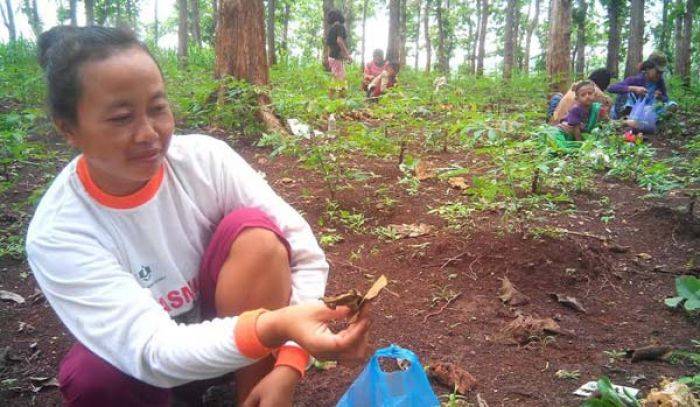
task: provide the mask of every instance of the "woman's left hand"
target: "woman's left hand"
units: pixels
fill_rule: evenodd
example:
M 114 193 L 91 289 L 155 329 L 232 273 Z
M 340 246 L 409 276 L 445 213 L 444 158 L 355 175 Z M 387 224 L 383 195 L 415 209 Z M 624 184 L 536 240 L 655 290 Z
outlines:
M 245 407 L 292 407 L 294 393 L 296 385 L 300 378 L 300 374 L 293 368 L 286 366 L 277 366 L 271 371 L 254 387 L 242 406 Z

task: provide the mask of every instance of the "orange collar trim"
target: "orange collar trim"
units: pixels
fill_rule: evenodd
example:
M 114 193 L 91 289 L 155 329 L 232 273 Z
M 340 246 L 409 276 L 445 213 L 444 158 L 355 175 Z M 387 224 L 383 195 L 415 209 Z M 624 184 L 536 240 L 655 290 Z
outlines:
M 149 201 L 158 192 L 164 176 L 164 165 L 162 165 L 154 176 L 149 180 L 147 184 L 137 191 L 132 194 L 125 196 L 115 196 L 104 192 L 93 181 L 89 173 L 86 159 L 81 155 L 78 160 L 76 171 L 81 182 L 88 193 L 94 200 L 103 205 L 115 209 L 128 209 L 137 207 Z

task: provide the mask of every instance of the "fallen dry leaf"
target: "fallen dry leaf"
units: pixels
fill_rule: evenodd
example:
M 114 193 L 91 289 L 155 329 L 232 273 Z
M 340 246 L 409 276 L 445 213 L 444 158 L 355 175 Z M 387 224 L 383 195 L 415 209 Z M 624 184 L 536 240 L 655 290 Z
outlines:
M 643 253 L 638 253 L 637 255 L 641 260 L 648 261 L 652 259 L 652 257 L 650 254 L 641 252 Z
M 13 292 L 4 290 L 0 290 L 0 300 L 8 301 L 12 301 L 18 304 L 23 304 L 25 301 L 24 297 L 20 295 Z
M 413 238 L 423 236 L 433 232 L 434 226 L 423 223 L 419 224 L 404 224 L 400 225 L 396 224 L 388 225 L 388 227 L 392 229 L 398 238 Z
M 465 395 L 475 388 L 478 383 L 474 376 L 460 367 L 452 363 L 440 362 L 435 363 L 430 363 L 427 369 L 428 376 L 434 379 L 441 384 L 451 389 L 455 389 L 460 394 Z
M 501 288 L 499 292 L 499 297 L 504 303 L 508 303 L 512 306 L 526 305 L 529 301 L 529 297 L 523 294 L 518 290 L 514 286 L 507 277 L 502 277 L 502 284 Z
M 52 387 L 59 387 L 59 381 L 54 377 L 28 377 L 31 382 L 31 391 L 35 393 L 39 392 L 45 388 Z
M 285 178 L 281 178 L 280 181 L 281 182 L 285 184 L 295 183 L 294 182 L 294 180 L 290 178 L 286 177 Z
M 667 407 L 693 407 L 698 406 L 698 401 L 688 386 L 675 381 L 663 380 L 661 383 L 661 389 L 654 388 L 642 402 L 642 406 Z
M 387 285 L 388 281 L 385 275 L 381 275 L 370 288 L 364 296 L 361 296 L 357 290 L 353 289 L 344 294 L 333 296 L 326 296 L 321 299 L 329 308 L 334 309 L 338 306 L 348 306 L 353 311 L 353 315 L 349 322 L 353 323 L 356 319 L 363 305 L 374 300 Z
M 649 346 L 636 349 L 631 351 L 631 362 L 636 362 L 650 360 L 654 360 L 663 359 L 668 356 L 673 349 L 670 346 Z
M 430 167 L 428 162 L 424 160 L 420 160 L 416 165 L 415 170 L 415 176 L 419 181 L 423 181 L 435 177 L 436 173 L 435 169 Z
M 588 312 L 582 305 L 579 300 L 574 297 L 568 296 L 561 294 L 554 293 L 550 293 L 551 297 L 561 304 L 573 309 L 584 314 Z
M 477 407 L 489 407 L 489 406 L 479 393 L 477 393 L 476 398 L 477 403 Z
M 448 179 L 448 184 L 452 187 L 458 189 L 464 190 L 468 188 L 468 185 L 467 185 L 464 177 L 453 177 Z
M 523 315 L 519 315 L 516 319 L 510 322 L 501 332 L 503 339 L 514 341 L 517 344 L 524 344 L 530 342 L 531 340 L 543 337 L 545 333 L 549 333 L 569 335 L 572 334 L 562 329 L 552 318 L 539 318 Z

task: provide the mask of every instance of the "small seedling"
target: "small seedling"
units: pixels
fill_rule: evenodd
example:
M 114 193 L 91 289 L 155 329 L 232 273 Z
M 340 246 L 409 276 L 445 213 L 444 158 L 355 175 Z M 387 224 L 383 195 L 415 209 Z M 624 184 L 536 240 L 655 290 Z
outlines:
M 685 310 L 689 313 L 697 312 L 700 308 L 700 279 L 694 276 L 682 276 L 675 279 L 676 290 L 678 295 L 674 297 L 665 300 L 666 305 L 672 308 L 676 308 L 682 303 Z

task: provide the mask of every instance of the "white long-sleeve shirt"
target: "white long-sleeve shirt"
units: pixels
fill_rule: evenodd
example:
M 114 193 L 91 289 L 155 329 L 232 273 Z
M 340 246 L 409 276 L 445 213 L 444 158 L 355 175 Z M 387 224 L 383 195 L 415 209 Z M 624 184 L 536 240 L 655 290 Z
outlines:
M 316 300 L 324 294 L 329 266 L 307 222 L 272 190 L 263 178 L 224 142 L 207 136 L 174 136 L 166 156 L 162 180 L 153 195 L 135 207 L 116 209 L 100 203 L 91 195 L 76 171 L 79 161 L 78 157 L 64 168 L 43 196 L 30 225 L 26 243 L 29 264 L 46 298 L 70 332 L 91 351 L 130 376 L 155 386 L 172 387 L 191 381 L 219 376 L 255 362 L 240 353 L 233 340 L 236 316 L 191 324 L 177 323 L 171 318 L 197 320 L 198 305 L 196 280 L 201 257 L 219 221 L 230 211 L 243 207 L 260 208 L 277 223 L 291 247 L 292 303 Z

